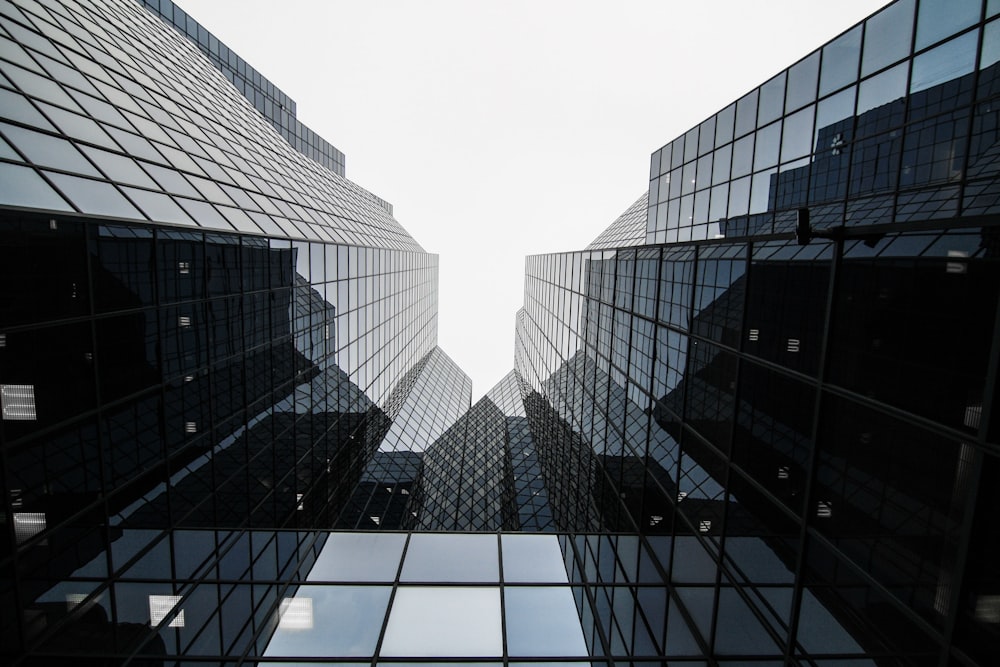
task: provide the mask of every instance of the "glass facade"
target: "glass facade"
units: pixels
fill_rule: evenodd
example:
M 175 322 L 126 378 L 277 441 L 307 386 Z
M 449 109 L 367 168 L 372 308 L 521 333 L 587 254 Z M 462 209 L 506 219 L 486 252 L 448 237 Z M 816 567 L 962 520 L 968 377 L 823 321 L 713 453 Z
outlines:
M 988 216 L 997 213 L 996 159 L 991 150 L 996 140 L 997 116 L 996 102 L 1000 33 L 994 4 L 972 0 L 904 0 L 899 0 L 809 55 L 651 155 L 647 240 L 651 243 L 762 235 L 794 230 L 796 210 L 808 206 L 815 227 L 912 225 L 958 217 Z
M 295 101 L 262 75 L 182 9 L 169 0 L 137 0 L 144 6 L 157 14 L 166 22 L 175 28 L 203 52 L 208 58 L 296 150 L 341 176 L 345 175 L 345 155 L 297 119 Z M 378 202 L 392 215 L 392 205 L 371 194 L 372 199 Z
M 1000 2 L 900 0 L 846 32 L 653 154 L 650 188 L 585 250 L 529 257 L 510 374 L 473 405 L 469 378 L 437 345 L 437 256 L 425 252 L 376 197 L 296 151 L 199 49 L 214 39 L 180 13 L 189 42 L 133 0 L 0 2 L 0 474 L 0 655 L 5 664 L 237 665 L 242 664 L 712 665 L 890 665 L 987 667 L 1000 655 L 1000 542 L 994 516 L 1000 501 L 1000 419 L 996 418 L 1000 341 L 995 68 L 1000 57 Z

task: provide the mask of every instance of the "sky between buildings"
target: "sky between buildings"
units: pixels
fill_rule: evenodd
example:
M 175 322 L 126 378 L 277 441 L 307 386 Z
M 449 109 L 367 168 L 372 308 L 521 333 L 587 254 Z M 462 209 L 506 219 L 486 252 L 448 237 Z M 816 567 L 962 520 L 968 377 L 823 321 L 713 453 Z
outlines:
M 582 249 L 648 188 L 649 154 L 887 3 L 882 0 L 734 0 L 705 1 L 439 0 L 175 0 L 179 5 L 296 101 L 299 119 L 347 154 L 347 178 L 394 204 L 395 218 L 429 251 L 440 255 L 439 345 L 472 377 L 474 402 L 512 368 L 515 313 L 522 304 L 524 259 L 526 255 Z

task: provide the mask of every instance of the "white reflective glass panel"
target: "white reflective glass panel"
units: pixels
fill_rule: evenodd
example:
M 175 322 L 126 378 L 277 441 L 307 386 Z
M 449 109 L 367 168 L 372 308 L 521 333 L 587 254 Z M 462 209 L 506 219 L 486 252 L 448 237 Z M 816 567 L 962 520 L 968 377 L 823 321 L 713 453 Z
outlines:
M 500 611 L 500 589 L 496 587 L 464 588 L 458 587 L 427 587 L 403 586 L 396 591 L 381 649 L 382 656 L 403 657 L 501 656 L 503 651 L 502 630 Z
M 327 541 L 307 577 L 307 581 L 394 581 L 407 535 L 390 533 L 383 534 L 373 533 L 333 533 Z
M 514 535 L 506 534 L 501 536 L 504 578 L 505 582 L 567 582 L 567 577 L 562 552 L 559 545 L 558 538 L 554 535 Z
M 277 628 L 265 651 L 265 656 L 373 656 L 392 588 L 379 586 L 300 586 L 293 596 L 282 601 L 277 612 Z
M 455 582 L 471 581 L 482 582 L 495 582 L 499 580 L 497 536 L 493 535 L 461 534 L 413 534 L 408 545 L 400 581 Z

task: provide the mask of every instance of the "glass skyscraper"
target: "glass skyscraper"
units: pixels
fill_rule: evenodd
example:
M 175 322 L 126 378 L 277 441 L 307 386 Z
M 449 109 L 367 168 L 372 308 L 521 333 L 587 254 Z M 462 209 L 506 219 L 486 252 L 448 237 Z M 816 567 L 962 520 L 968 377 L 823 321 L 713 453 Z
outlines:
M 1000 150 L 1000 1 L 897 0 L 652 154 L 649 188 L 585 250 L 528 258 L 511 373 L 473 406 L 469 378 L 437 345 L 437 262 L 394 220 L 390 204 L 343 178 L 343 154 L 299 127 L 288 98 L 170 2 L 18 0 L 0 2 L 0 487 L 0 654 L 5 664 L 167 664 L 794 665 L 988 666 L 1000 660 L 1000 417 L 996 416 L 1000 351 Z

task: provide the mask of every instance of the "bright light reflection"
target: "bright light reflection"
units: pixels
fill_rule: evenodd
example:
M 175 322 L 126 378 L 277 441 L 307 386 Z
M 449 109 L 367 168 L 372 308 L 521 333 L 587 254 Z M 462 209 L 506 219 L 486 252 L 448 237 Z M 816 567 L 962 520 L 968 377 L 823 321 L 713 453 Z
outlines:
M 286 598 L 281 601 L 279 615 L 280 613 L 279 628 L 291 630 L 313 629 L 313 602 L 312 598 L 304 597 L 302 598 Z

